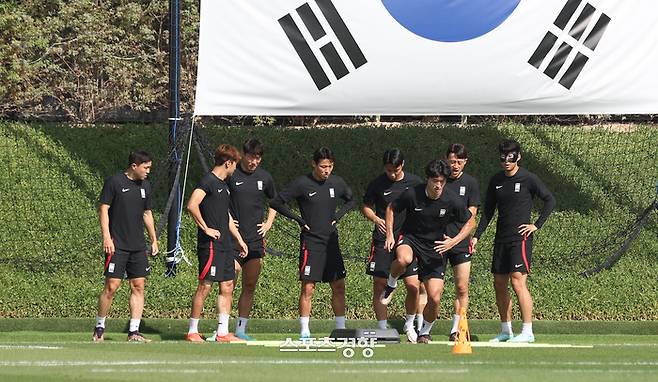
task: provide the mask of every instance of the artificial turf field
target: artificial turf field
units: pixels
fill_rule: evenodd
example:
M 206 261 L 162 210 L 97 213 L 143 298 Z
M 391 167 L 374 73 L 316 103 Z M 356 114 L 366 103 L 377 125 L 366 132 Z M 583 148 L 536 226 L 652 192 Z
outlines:
M 601 323 L 540 322 L 534 326 L 538 343 L 516 347 L 504 344 L 491 348 L 487 342 L 495 333 L 479 332 L 479 342 L 473 342 L 473 355 L 453 355 L 443 333 L 447 327 L 444 322 L 432 331 L 437 343 L 425 345 L 403 343 L 374 347 L 372 358 L 366 358 L 359 347 L 352 358 L 344 358 L 341 348 L 334 351 L 282 352 L 280 345 L 288 338 L 295 338 L 294 322 L 271 321 L 254 325 L 254 330 L 263 330 L 266 326 L 282 328 L 278 333 L 252 332 L 259 341 L 254 344 L 187 343 L 183 341 L 185 321 L 173 320 L 151 326 L 152 332 L 147 336 L 154 341 L 148 344 L 128 343 L 118 323 L 108 326 L 105 343 L 90 343 L 91 330 L 80 330 L 81 320 L 73 321 L 70 327 L 77 331 L 61 331 L 67 321 L 57 321 L 49 328 L 60 331 L 34 331 L 33 326 L 44 326 L 48 320 L 20 326 L 31 330 L 8 330 L 17 321 L 3 320 L 0 324 L 0 381 L 46 380 L 51 381 L 87 380 L 104 381 L 254 380 L 306 381 L 319 380 L 348 380 L 406 381 L 435 379 L 448 380 L 500 381 L 519 380 L 538 382 L 562 380 L 577 381 L 658 381 L 658 334 L 655 322 Z M 496 322 L 473 322 L 470 328 L 495 329 Z M 325 329 L 331 322 L 316 325 Z M 321 338 L 329 332 L 313 334 Z M 201 327 L 212 327 L 210 321 Z

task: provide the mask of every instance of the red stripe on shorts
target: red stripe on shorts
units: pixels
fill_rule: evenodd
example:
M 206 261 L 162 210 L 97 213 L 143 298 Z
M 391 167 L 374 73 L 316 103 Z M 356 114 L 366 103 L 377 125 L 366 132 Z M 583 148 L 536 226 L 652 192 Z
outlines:
M 302 264 L 300 268 L 300 274 L 303 274 L 305 266 L 306 266 L 308 257 L 308 250 L 307 250 L 305 242 L 303 242 L 302 245 L 303 254 L 304 256 Z
M 104 271 L 107 271 L 109 265 L 113 256 L 113 253 L 110 253 L 107 257 L 104 268 Z
M 212 240 L 210 243 L 209 256 L 208 260 L 202 272 L 197 279 L 201 280 L 205 279 L 206 276 L 208 272 L 209 271 L 214 258 L 214 248 Z
M 375 249 L 374 244 L 374 239 L 372 239 L 371 242 L 371 248 L 370 255 L 367 260 L 366 262 L 369 263 L 371 262 L 374 256 Z
M 530 267 L 527 258 L 526 250 L 526 246 L 527 236 L 524 236 L 524 238 L 522 242 L 522 258 L 525 264 L 527 272 L 529 273 L 530 271 Z

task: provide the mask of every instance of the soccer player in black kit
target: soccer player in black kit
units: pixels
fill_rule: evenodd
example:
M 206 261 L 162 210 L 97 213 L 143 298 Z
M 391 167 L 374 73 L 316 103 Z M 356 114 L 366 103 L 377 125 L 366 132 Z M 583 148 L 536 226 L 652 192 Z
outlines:
M 310 338 L 309 324 L 311 309 L 311 301 L 316 282 L 328 282 L 332 290 L 332 306 L 335 316 L 337 330 L 345 328 L 345 280 L 346 273 L 339 245 L 336 224 L 355 204 L 351 190 L 342 178 L 332 174 L 335 160 L 333 152 L 329 148 L 323 147 L 313 152 L 312 173 L 297 178 L 276 196 L 270 206 L 283 215 L 296 221 L 301 227 L 300 241 L 299 276 L 301 283 L 301 290 L 299 302 L 299 309 L 301 329 L 301 338 Z M 286 204 L 295 199 L 302 215 L 297 215 Z M 338 199 L 342 199 L 344 203 L 341 209 L 337 212 Z
M 231 342 L 244 341 L 228 331 L 235 274 L 234 255 L 235 248 L 231 236 L 236 240 L 242 257 L 247 256 L 247 247 L 242 238 L 229 213 L 230 200 L 231 200 L 229 187 L 226 181 L 235 170 L 240 157 L 238 150 L 231 145 L 221 144 L 214 153 L 215 165 L 212 170 L 203 177 L 193 191 L 186 207 L 197 225 L 197 252 L 199 264 L 198 286 L 193 298 L 188 332 L 186 340 L 192 342 L 200 342 L 205 341 L 197 329 L 204 302 L 211 290 L 214 282 L 219 283 L 219 293 L 217 301 L 218 325 L 214 340 L 218 342 Z
M 138 331 L 144 307 L 144 289 L 146 277 L 150 272 L 144 236 L 144 227 L 146 227 L 151 243 L 151 256 L 158 254 L 158 246 L 151 208 L 151 184 L 146 180 L 152 165 L 152 160 L 149 154 L 143 151 L 134 151 L 129 154 L 127 170 L 110 177 L 105 181 L 100 198 L 99 217 L 103 240 L 103 247 L 105 254 L 105 264 L 104 268 L 105 284 L 102 292 L 99 297 L 95 329 L 92 338 L 94 342 L 104 341 L 105 320 L 116 292 L 120 286 L 124 277 L 130 281 L 131 293 L 129 305 L 131 316 L 129 326 L 128 341 L 151 342 Z
M 246 332 L 247 323 L 253 305 L 254 295 L 262 265 L 262 259 L 265 253 L 265 236 L 272 226 L 277 212 L 273 208 L 268 208 L 267 220 L 263 222 L 263 199 L 272 200 L 276 195 L 275 186 L 272 176 L 265 170 L 259 167 L 264 153 L 264 145 L 259 140 L 252 138 L 244 141 L 242 158 L 228 181 L 228 185 L 231 192 L 231 205 L 230 212 L 248 249 L 247 257 L 241 257 L 238 250 L 235 257 L 236 283 L 240 272 L 242 272 L 242 285 L 241 292 L 238 302 L 238 318 L 236 326 L 235 335 L 243 340 L 254 340 Z
M 527 286 L 527 278 L 532 262 L 532 234 L 544 224 L 555 206 L 555 199 L 551 193 L 536 175 L 518 166 L 521 159 L 521 145 L 513 140 L 505 140 L 499 144 L 500 163 L 504 170 L 492 176 L 487 189 L 483 213 L 471 243 L 473 250 L 490 222 L 497 208 L 498 216 L 494 245 L 494 251 L 491 270 L 494 275 L 494 285 L 496 293 L 496 302 L 501 320 L 501 332 L 491 342 L 514 342 L 527 343 L 536 341 L 532 330 L 532 298 Z M 523 324 L 521 333 L 514 338 L 511 322 L 512 303 L 508 289 L 510 281 L 518 300 Z M 534 196 L 539 197 L 544 203 L 542 212 L 534 224 L 530 222 Z
M 396 148 L 385 151 L 383 158 L 384 172 L 368 184 L 363 200 L 362 212 L 365 217 L 374 223 L 370 251 L 366 264 L 366 274 L 373 276 L 373 306 L 380 330 L 387 328 L 387 306 L 380 303 L 380 297 L 385 288 L 389 273 L 391 263 L 395 257 L 395 253 L 385 248 L 386 232 L 385 216 L 387 206 L 394 201 L 408 189 L 423 183 L 422 179 L 404 170 L 404 157 L 401 151 Z M 417 304 L 420 285 L 418 278 L 418 267 L 415 261 L 407 267 L 402 277 L 406 287 L 407 295 L 405 301 L 406 315 L 405 319 L 404 330 L 410 342 L 416 342 L 417 334 L 414 328 L 414 318 L 417 311 Z M 393 236 L 398 237 L 404 220 L 404 216 L 396 216 L 394 220 Z
M 459 143 L 452 143 L 446 151 L 446 159 L 450 166 L 451 173 L 447 180 L 446 187 L 461 198 L 465 203 L 470 213 L 473 226 L 475 226 L 475 219 L 480 202 L 480 192 L 477 180 L 463 171 L 468 161 L 468 153 L 464 145 Z M 461 308 L 468 308 L 468 293 L 472 255 L 469 244 L 471 238 L 467 237 L 445 254 L 452 268 L 455 284 L 456 297 L 454 305 L 455 311 L 453 315 L 453 325 L 450 332 L 449 340 L 455 342 L 458 330 Z M 448 225 L 448 236 L 456 236 L 462 228 L 461 223 L 456 222 Z
M 392 264 L 387 284 L 381 296 L 381 304 L 388 305 L 392 298 L 398 279 L 408 265 L 416 258 L 419 266 L 419 278 L 425 286 L 428 301 L 423 313 L 424 321 L 417 339 L 417 343 L 427 343 L 431 340 L 430 331 L 439 311 L 441 295 L 443 291 L 446 259 L 445 253 L 466 238 L 474 226 L 470 213 L 463 201 L 455 194 L 446 188 L 447 179 L 451 173 L 450 167 L 445 160 L 432 160 L 426 165 L 425 172 L 427 182 L 409 189 L 388 207 L 386 213 L 386 248 L 390 250 L 395 247 L 396 257 Z M 403 211 L 407 214 L 402 228 L 403 234 L 401 238 L 396 240 L 394 233 L 394 215 Z M 451 238 L 447 234 L 447 226 L 455 221 L 464 225 L 457 235 Z

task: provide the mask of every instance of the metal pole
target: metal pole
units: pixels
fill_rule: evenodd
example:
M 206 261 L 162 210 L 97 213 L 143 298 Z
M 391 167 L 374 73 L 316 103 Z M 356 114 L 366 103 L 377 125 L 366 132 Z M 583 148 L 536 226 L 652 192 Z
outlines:
M 175 149 L 178 131 L 181 122 L 179 94 L 180 80 L 180 4 L 179 0 L 169 0 L 169 16 L 170 20 L 169 25 L 169 145 L 171 149 Z M 182 195 L 180 195 L 180 186 L 177 186 L 174 192 L 178 193 L 169 212 L 167 219 L 167 249 L 168 253 L 165 259 L 167 267 L 166 275 L 174 277 L 176 273 L 176 265 L 173 260 L 174 252 L 178 243 L 178 226 L 180 206 L 182 201 Z M 182 160 L 181 153 L 174 151 L 173 156 L 169 162 L 169 188 L 171 191 L 174 186 L 177 164 Z

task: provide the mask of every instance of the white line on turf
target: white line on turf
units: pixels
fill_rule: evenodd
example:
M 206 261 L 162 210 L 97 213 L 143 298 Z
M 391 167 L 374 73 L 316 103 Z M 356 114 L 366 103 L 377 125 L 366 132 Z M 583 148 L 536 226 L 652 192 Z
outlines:
M 16 367 L 20 366 L 35 367 L 95 366 L 103 367 L 114 366 L 161 366 L 226 365 L 307 365 L 311 364 L 318 365 L 400 365 L 459 365 L 463 366 L 476 365 L 528 366 L 526 365 L 541 366 L 601 366 L 654 367 L 658 366 L 658 361 L 615 362 L 585 361 L 574 362 L 568 361 L 538 361 L 519 362 L 515 361 L 489 361 L 467 360 L 460 361 L 438 360 L 418 360 L 414 361 L 398 360 L 329 360 L 307 359 L 253 359 L 249 360 L 239 359 L 227 359 L 222 360 L 178 361 L 151 361 L 147 360 L 139 361 L 68 361 L 56 360 L 34 361 L 0 361 L 0 367 Z
M 129 374 L 138 373 L 147 373 L 151 374 L 162 373 L 186 374 L 209 373 L 220 373 L 220 370 L 194 369 L 137 369 L 133 368 L 129 369 L 122 369 L 108 368 L 100 369 L 91 369 L 91 373 L 125 373 Z
M 362 373 L 389 374 L 427 373 L 438 374 L 459 374 L 468 373 L 469 369 L 452 369 L 450 370 L 434 368 L 432 369 L 382 369 L 378 370 L 362 369 L 364 370 L 355 369 L 330 370 L 329 373 L 340 374 L 358 374 Z M 221 372 L 220 370 L 194 369 L 138 369 L 134 368 L 128 369 L 106 368 L 96 368 L 91 370 L 92 373 L 125 373 L 129 374 L 136 373 L 146 373 L 153 374 L 162 373 L 185 374 L 208 373 L 217 373 Z
M 626 369 L 606 369 L 608 370 L 594 369 L 587 370 L 583 369 L 563 369 L 561 370 L 552 370 L 553 373 L 568 373 L 573 374 L 577 373 L 580 374 L 587 373 L 598 374 L 602 373 L 609 374 L 645 374 L 649 373 L 654 374 L 657 372 L 654 370 L 648 370 Z
M 59 350 L 64 348 L 61 346 L 56 346 L 34 345 L 0 345 L 0 349 L 19 349 L 24 350 L 22 349 L 35 350 Z
M 432 369 L 379 369 L 375 370 L 371 369 L 348 369 L 330 370 L 329 373 L 338 374 L 365 374 L 363 373 L 372 374 L 416 374 L 421 373 L 444 374 L 461 374 L 470 372 L 468 369 L 444 369 L 434 368 Z
M 490 342 L 471 342 L 471 347 L 496 348 L 564 348 L 593 348 L 593 345 L 583 345 L 561 344 L 537 343 L 520 343 L 500 342 L 496 343 Z M 455 342 L 445 341 L 430 341 L 429 344 L 434 345 L 446 345 L 453 346 Z

